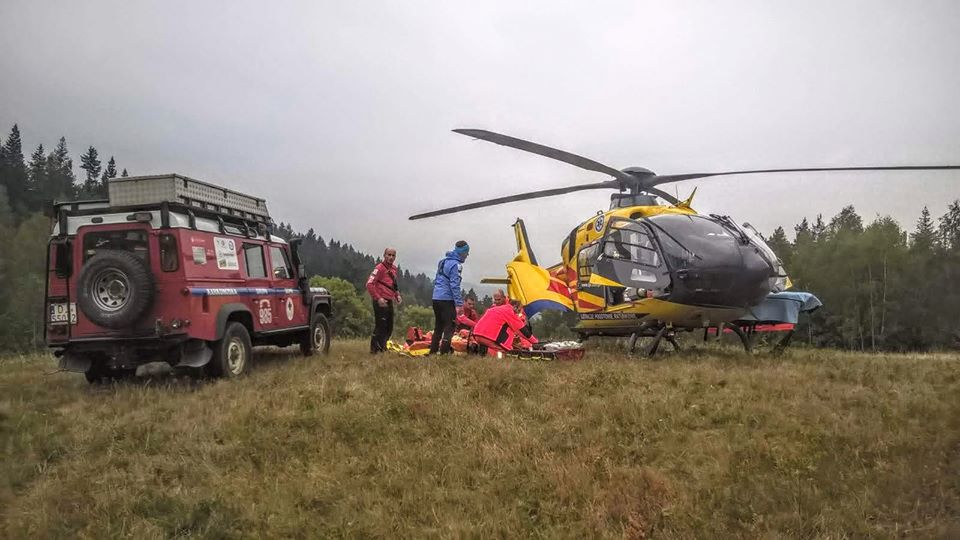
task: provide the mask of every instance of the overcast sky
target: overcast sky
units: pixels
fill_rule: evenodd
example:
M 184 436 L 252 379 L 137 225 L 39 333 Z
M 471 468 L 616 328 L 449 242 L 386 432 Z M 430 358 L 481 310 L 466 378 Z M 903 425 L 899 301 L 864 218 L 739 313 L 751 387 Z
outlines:
M 743 168 L 960 163 L 960 1 L 562 2 L 318 2 L 60 2 L 0 1 L 0 137 L 19 122 L 28 154 L 41 141 L 48 149 L 64 134 L 76 164 L 89 144 L 134 174 L 177 172 L 267 198 L 273 217 L 379 254 L 385 245 L 398 247 L 400 265 L 431 274 L 439 256 L 461 237 L 473 246 L 464 276 L 471 283 L 486 275 L 500 275 L 515 249 L 510 224 L 523 216 L 541 262 L 558 262 L 560 242 L 574 225 L 608 205 L 608 192 L 591 191 L 414 222 L 406 221 L 410 214 L 517 192 L 603 180 L 605 176 L 449 132 L 458 126 L 490 129 L 572 151 L 616 167 L 643 166 L 662 174 Z M 866 220 L 889 214 L 911 230 L 924 204 L 938 217 L 960 193 L 960 172 L 921 173 L 791 174 L 716 178 L 672 184 L 682 198 L 699 185 L 694 205 L 700 212 L 728 214 L 767 233 L 821 212 L 827 219 L 852 203 Z

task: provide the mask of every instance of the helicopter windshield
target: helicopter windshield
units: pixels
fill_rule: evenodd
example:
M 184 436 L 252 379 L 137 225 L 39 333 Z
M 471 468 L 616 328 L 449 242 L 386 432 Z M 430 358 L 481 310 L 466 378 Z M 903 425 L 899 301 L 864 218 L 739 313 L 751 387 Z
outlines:
M 711 219 L 697 215 L 664 214 L 648 218 L 649 222 L 660 231 L 659 237 L 664 248 L 664 255 L 675 269 L 681 269 L 695 265 L 696 260 L 719 262 L 729 258 L 734 253 L 739 263 L 739 251 L 737 247 L 737 240 L 725 227 Z

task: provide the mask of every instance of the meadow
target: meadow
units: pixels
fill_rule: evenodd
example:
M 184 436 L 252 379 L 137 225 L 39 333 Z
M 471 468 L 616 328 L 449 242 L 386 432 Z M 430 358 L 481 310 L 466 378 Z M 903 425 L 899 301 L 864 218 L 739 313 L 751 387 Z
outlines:
M 794 348 L 778 358 L 720 349 L 638 360 L 614 351 L 593 350 L 580 362 L 544 362 L 479 359 L 370 357 L 362 341 L 335 341 L 329 357 L 306 359 L 281 351 L 259 352 L 254 372 L 238 380 L 194 380 L 187 377 L 88 386 L 82 375 L 57 372 L 49 354 L 0 358 L 0 537 L 170 538 L 317 537 L 602 537 L 619 538 L 960 536 L 960 356 L 955 354 L 885 355 Z

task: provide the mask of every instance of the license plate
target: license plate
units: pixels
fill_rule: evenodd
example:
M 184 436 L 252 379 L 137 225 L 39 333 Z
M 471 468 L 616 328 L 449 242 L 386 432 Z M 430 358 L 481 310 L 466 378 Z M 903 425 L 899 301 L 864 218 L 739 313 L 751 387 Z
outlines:
M 52 324 L 76 324 L 75 304 L 61 303 L 55 303 L 49 305 L 49 322 Z

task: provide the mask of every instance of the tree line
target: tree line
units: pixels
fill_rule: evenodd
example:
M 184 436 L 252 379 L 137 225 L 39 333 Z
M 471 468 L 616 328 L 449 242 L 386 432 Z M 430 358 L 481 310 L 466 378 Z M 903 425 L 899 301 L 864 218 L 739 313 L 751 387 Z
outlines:
M 815 293 L 825 305 L 809 317 L 803 317 L 798 328 L 799 339 L 812 345 L 861 350 L 905 350 L 960 349 L 960 226 L 960 200 L 953 201 L 944 215 L 934 218 L 925 206 L 911 232 L 889 217 L 879 217 L 867 224 L 850 205 L 826 222 L 819 214 L 812 222 L 806 219 L 794 226 L 792 241 L 781 226 L 768 237 L 771 246 L 784 263 L 796 289 Z M 78 178 L 63 136 L 49 154 L 41 143 L 26 161 L 17 125 L 0 143 L 0 352 L 43 346 L 44 270 L 51 221 L 40 212 L 50 200 L 106 198 L 106 180 L 117 176 L 117 164 L 112 155 L 104 168 L 96 149 L 90 146 L 81 157 Z M 300 239 L 302 260 L 314 283 L 328 288 L 336 295 L 335 329 L 342 336 L 367 336 L 372 326 L 372 307 L 364 285 L 378 259 L 336 239 L 325 240 L 312 229 L 302 233 L 281 222 L 275 232 L 286 239 Z M 399 337 L 409 325 L 432 327 L 432 278 L 402 269 L 399 279 L 405 302 L 398 315 L 396 333 Z M 574 320 L 568 314 L 546 313 L 534 319 L 534 331 L 547 337 L 570 338 L 566 325 Z M 477 300 L 481 311 L 493 303 L 488 295 Z M 477 298 L 472 289 L 463 293 Z
M 768 242 L 784 263 L 796 288 L 814 293 L 825 303 L 823 308 L 802 319 L 798 329 L 800 337 L 812 345 L 861 350 L 919 350 L 960 349 L 960 200 L 954 200 L 943 215 L 934 221 L 927 207 L 923 208 L 912 232 L 905 230 L 892 218 L 881 215 L 867 225 L 852 206 L 847 206 L 827 222 L 819 214 L 812 223 L 805 218 L 794 227 L 794 239 L 789 241 L 782 227 L 777 227 Z

